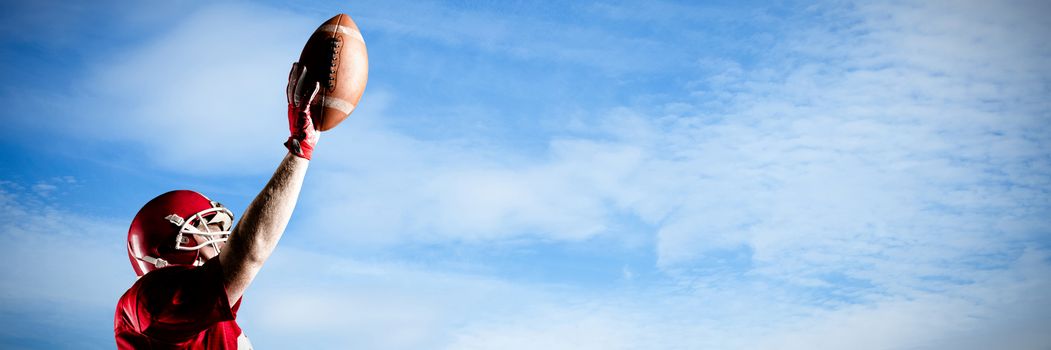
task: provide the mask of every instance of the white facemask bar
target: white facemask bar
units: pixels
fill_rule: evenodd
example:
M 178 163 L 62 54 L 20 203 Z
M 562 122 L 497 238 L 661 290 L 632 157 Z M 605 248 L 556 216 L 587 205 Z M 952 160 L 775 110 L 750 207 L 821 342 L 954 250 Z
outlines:
M 179 234 L 176 236 L 175 249 L 193 251 L 204 247 L 210 245 L 215 249 L 217 253 L 221 251 L 218 243 L 227 241 L 231 231 L 233 213 L 224 207 L 213 207 L 199 212 L 188 218 L 184 219 L 174 214 L 170 215 L 165 218 L 173 223 L 180 226 Z M 195 246 L 184 246 L 183 244 L 190 241 L 189 237 L 185 235 L 197 235 L 209 238 L 204 242 L 199 243 Z M 217 231 L 212 231 L 210 224 L 216 224 L 220 224 L 221 230 Z M 215 213 L 210 220 L 206 220 L 204 216 Z M 204 231 L 197 227 L 199 226 L 203 227 Z

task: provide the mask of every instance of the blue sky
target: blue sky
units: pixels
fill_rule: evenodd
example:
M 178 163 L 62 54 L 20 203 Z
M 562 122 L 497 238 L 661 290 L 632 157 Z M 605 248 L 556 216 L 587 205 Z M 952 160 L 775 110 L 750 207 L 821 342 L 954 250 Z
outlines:
M 238 321 L 259 348 L 470 349 L 1044 349 L 1051 341 L 1051 98 L 1050 6 L 1039 1 L 805 2 L 435 2 L 421 1 L 272 3 L 232 1 L 162 4 L 108 1 L 87 5 L 52 0 L 0 4 L 3 122 L 0 145 L 0 236 L 8 246 L 0 273 L 0 348 L 112 348 L 112 316 L 116 299 L 135 280 L 124 249 L 127 224 L 144 201 L 169 189 L 186 188 L 200 191 L 240 212 L 262 186 L 285 151 L 284 86 L 287 70 L 315 26 L 337 12 L 350 13 L 364 33 L 370 56 L 370 85 L 350 119 L 322 137 L 291 227 L 246 296 Z

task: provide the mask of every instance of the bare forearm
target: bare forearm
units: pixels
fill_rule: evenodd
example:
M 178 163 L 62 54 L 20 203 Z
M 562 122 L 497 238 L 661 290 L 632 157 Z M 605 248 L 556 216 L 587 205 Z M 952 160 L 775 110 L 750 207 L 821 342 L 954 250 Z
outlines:
M 276 246 L 284 231 L 295 207 L 309 162 L 308 160 L 288 154 L 283 160 L 268 183 L 247 208 L 219 256 L 224 272 L 227 292 L 232 303 L 239 299 Z

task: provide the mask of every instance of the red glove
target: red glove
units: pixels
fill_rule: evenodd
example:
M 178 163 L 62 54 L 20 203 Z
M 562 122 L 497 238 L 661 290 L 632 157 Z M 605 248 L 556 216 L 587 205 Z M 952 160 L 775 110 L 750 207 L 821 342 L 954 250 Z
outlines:
M 320 132 L 314 126 L 310 112 L 310 107 L 320 88 L 319 83 L 314 83 L 307 99 L 304 92 L 306 77 L 306 68 L 297 62 L 292 65 L 286 90 L 288 101 L 288 110 L 289 126 L 291 135 L 284 144 L 293 155 L 309 160 L 311 159 L 313 150 L 320 136 Z

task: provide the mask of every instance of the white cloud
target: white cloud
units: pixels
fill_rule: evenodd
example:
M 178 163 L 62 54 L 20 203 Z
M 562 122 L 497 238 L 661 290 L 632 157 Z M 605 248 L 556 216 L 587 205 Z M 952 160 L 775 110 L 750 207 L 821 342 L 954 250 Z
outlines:
M 979 283 L 953 286 L 937 293 L 928 293 L 911 298 L 889 297 L 870 303 L 831 307 L 810 307 L 763 284 L 738 284 L 730 288 L 701 288 L 685 294 L 660 292 L 656 295 L 620 295 L 616 297 L 567 297 L 556 305 L 538 303 L 521 314 L 500 316 L 469 324 L 457 331 L 449 348 L 461 349 L 490 348 L 528 349 L 540 348 L 561 349 L 634 349 L 638 348 L 677 349 L 715 348 L 722 349 L 803 349 L 824 348 L 891 349 L 983 349 L 993 347 L 1020 349 L 1040 349 L 1050 338 L 1039 320 L 1051 299 L 1039 291 L 1047 287 L 1046 252 L 1030 251 L 1015 264 L 1006 269 L 986 274 Z
M 246 295 L 238 321 L 255 344 L 268 344 L 279 347 L 306 346 L 313 348 L 344 348 L 348 346 L 382 349 L 408 349 L 431 348 L 446 342 L 460 325 L 484 319 L 493 314 L 512 314 L 549 298 L 543 288 L 511 284 L 497 279 L 450 272 L 393 262 L 368 262 L 341 255 L 326 254 L 289 246 L 281 246 Z
M 42 196 L 46 196 L 57 189 L 57 186 L 41 182 L 32 186 L 32 188 L 38 195 Z
M 238 5 L 213 5 L 198 10 L 142 45 L 103 56 L 78 83 L 73 97 L 64 104 L 72 108 L 64 113 L 71 120 L 58 124 L 68 127 L 68 134 L 112 142 L 123 141 L 143 148 L 134 150 L 160 167 L 179 172 L 206 174 L 222 174 L 267 171 L 272 159 L 278 159 L 283 151 L 282 138 L 287 136 L 284 89 L 290 64 L 297 59 L 303 42 L 314 28 L 313 21 L 302 16 L 261 7 Z
M 974 284 L 956 285 L 934 293 L 925 293 L 909 298 L 889 298 L 870 304 L 859 304 L 815 313 L 810 317 L 793 320 L 758 340 L 755 348 L 768 348 L 773 346 L 786 349 L 831 348 L 884 349 L 912 348 L 923 349 L 984 349 L 991 348 L 1038 349 L 1046 345 L 1051 338 L 1039 320 L 1051 302 L 1045 294 L 1037 291 L 1048 287 L 1046 252 L 1029 250 L 1014 264 L 1006 269 L 979 273 Z
M 81 334 L 86 347 L 93 348 L 93 344 L 112 344 L 112 320 L 116 299 L 136 280 L 126 254 L 126 223 L 76 214 L 53 206 L 52 197 L 31 192 L 9 183 L 0 183 L 0 237 L 5 243 L 5 254 L 0 258 L 0 262 L 5 268 L 0 273 L 0 321 L 4 326 L 0 338 L 29 340 L 27 344 L 58 344 L 69 339 L 56 339 L 54 334 Z
M 61 176 L 59 177 L 53 177 L 47 180 L 43 180 L 39 181 L 30 187 L 33 192 L 38 196 L 43 197 L 48 197 L 54 194 L 61 189 L 63 193 L 70 188 L 79 186 L 77 179 L 72 176 Z
M 431 242 L 453 240 L 489 240 L 523 236 L 575 241 L 603 233 L 611 219 L 611 209 L 626 207 L 628 203 L 610 202 L 607 192 L 620 190 L 629 173 L 635 170 L 643 156 L 637 147 L 600 141 L 570 139 L 552 141 L 546 159 L 534 159 L 473 140 L 427 141 L 410 138 L 393 130 L 379 119 L 387 102 L 382 97 L 356 115 L 353 122 L 341 127 L 339 135 L 322 140 L 317 157 L 325 161 L 313 169 L 304 193 L 303 221 L 312 223 L 310 230 L 319 230 L 325 237 L 362 243 Z
M 557 311 L 542 313 L 534 319 L 520 320 L 505 322 L 497 320 L 478 326 L 478 329 L 469 329 L 457 335 L 456 339 L 447 349 L 626 349 L 638 348 L 644 345 L 630 338 L 639 335 L 632 330 L 636 325 L 618 319 L 612 315 L 601 313 L 575 312 Z
M 677 64 L 680 53 L 670 48 L 668 43 L 640 36 L 622 35 L 607 28 L 596 28 L 583 23 L 566 24 L 566 18 L 581 18 L 587 14 L 569 5 L 554 18 L 546 18 L 490 9 L 479 6 L 469 8 L 424 2 L 389 2 L 381 9 L 368 9 L 364 12 L 398 12 L 400 16 L 377 16 L 370 13 L 362 18 L 374 30 L 403 37 L 408 40 L 421 39 L 466 51 L 478 51 L 497 54 L 493 59 L 502 60 L 509 57 L 518 62 L 532 61 L 566 63 L 613 74 L 636 72 L 652 72 Z M 629 30 L 634 27 L 622 27 L 617 30 Z M 652 55 L 661 51 L 663 55 Z

